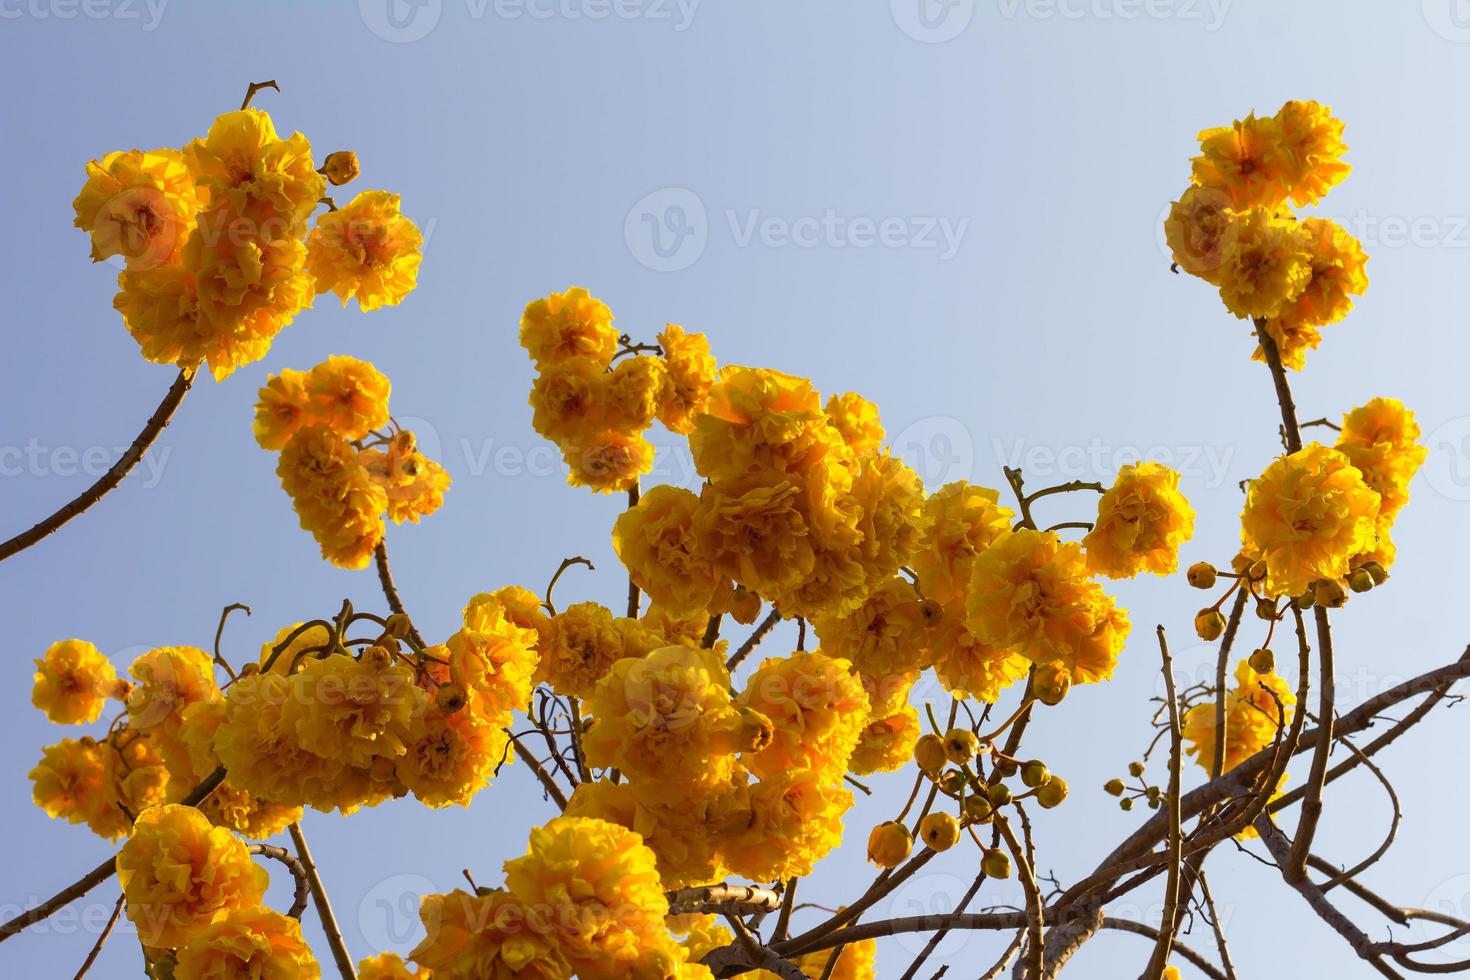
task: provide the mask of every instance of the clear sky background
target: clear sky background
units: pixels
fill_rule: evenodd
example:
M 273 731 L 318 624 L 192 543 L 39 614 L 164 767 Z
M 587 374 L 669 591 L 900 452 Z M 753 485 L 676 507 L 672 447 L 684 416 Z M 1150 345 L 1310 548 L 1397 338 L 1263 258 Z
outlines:
M 1463 98 L 1470 75 L 1470 8 L 1448 0 L 1386 4 L 1257 0 L 833 0 L 444 0 L 287 3 L 0 0 L 0 193 L 5 355 L 0 360 L 0 535 L 27 527 L 91 481 L 78 467 L 129 442 L 175 374 L 142 361 L 111 307 L 115 268 L 91 265 L 69 209 L 87 160 L 113 149 L 181 145 L 238 102 L 248 81 L 278 78 L 285 91 L 258 97 L 283 131 L 303 130 L 320 152 L 353 147 L 363 160 L 363 187 L 397 191 L 428 238 L 419 289 L 400 307 L 365 316 L 326 297 L 281 334 L 268 358 L 220 384 L 202 378 L 146 464 L 96 510 L 0 568 L 0 618 L 11 668 L 0 690 L 0 901 L 7 915 L 68 883 L 109 852 L 84 829 L 48 820 L 31 803 L 26 773 L 58 731 L 28 705 L 32 659 L 59 637 L 91 638 L 119 665 L 155 644 L 209 645 L 221 606 L 245 601 L 256 615 L 231 621 L 224 649 L 244 660 L 284 624 L 334 612 L 345 595 L 364 610 L 383 608 L 375 576 L 325 565 L 250 435 L 251 406 L 267 374 L 343 352 L 372 360 L 393 379 L 393 409 L 455 478 L 444 509 L 417 527 L 389 528 L 396 577 L 424 633 L 442 639 L 472 593 L 514 582 L 540 590 L 562 556 L 588 554 L 600 570 L 566 577 L 558 597 L 616 602 L 624 589 L 608 539 L 621 500 L 570 489 L 529 423 L 530 366 L 514 335 L 527 300 L 578 283 L 608 301 L 624 330 L 647 340 L 668 320 L 708 333 L 721 362 L 774 366 L 877 401 L 893 440 L 933 488 L 955 478 L 999 485 L 1002 463 L 1021 463 L 1036 486 L 1071 478 L 1111 480 L 1117 466 L 1148 452 L 1179 468 L 1200 520 L 1183 560 L 1227 560 L 1238 538 L 1239 488 L 1278 452 L 1276 408 L 1266 368 L 1249 360 L 1252 338 L 1202 282 L 1170 275 L 1159 228 L 1166 204 L 1184 188 L 1197 130 L 1298 97 L 1320 99 L 1346 120 L 1354 174 L 1319 207 L 1365 241 L 1372 289 L 1293 380 L 1304 417 L 1332 416 L 1383 393 L 1417 409 L 1432 454 L 1395 533 L 1401 556 L 1391 584 L 1335 615 L 1344 704 L 1458 656 L 1467 639 L 1460 595 L 1470 494 L 1470 403 L 1464 391 L 1470 282 L 1470 139 Z M 305 821 L 354 957 L 416 942 L 415 894 L 456 887 L 466 866 L 485 884 L 552 812 L 521 765 L 465 809 L 431 812 L 406 799 L 346 819 L 310 813 Z M 1100 789 L 1146 746 L 1159 678 L 1153 624 L 1169 628 L 1187 682 L 1208 676 L 1212 654 L 1189 638 L 1198 598 L 1180 579 L 1127 582 L 1116 588 L 1136 627 L 1115 679 L 1045 713 L 1026 744 L 1073 784 L 1067 805 L 1036 817 L 1041 869 L 1075 881 L 1138 823 Z M 1385 754 L 1405 808 L 1395 852 L 1365 879 L 1396 902 L 1470 913 L 1470 846 L 1464 838 L 1459 754 L 1470 720 L 1455 707 Z M 1242 976 L 1362 976 L 1367 970 L 1268 868 L 1224 845 L 1207 865 Z M 117 895 L 110 882 L 59 918 L 0 947 L 0 975 L 71 976 Z M 820 864 L 802 899 L 837 906 L 861 891 L 866 829 L 897 811 L 909 777 L 883 777 L 850 814 L 849 846 Z M 1333 785 L 1317 851 L 1347 864 L 1374 850 L 1390 821 L 1383 794 L 1363 774 Z M 947 909 L 972 877 L 974 850 L 960 846 L 874 912 L 883 916 Z M 1102 980 L 1139 974 L 1149 944 L 1115 932 L 1090 943 L 1071 975 Z M 983 972 L 1010 935 L 952 936 L 936 959 L 961 978 Z M 114 937 L 92 976 L 136 976 L 140 958 L 131 932 Z M 882 943 L 879 976 L 897 976 L 919 944 L 912 937 Z M 1159 890 L 1142 888 L 1110 911 L 1157 920 Z M 659 480 L 687 482 L 689 461 L 662 436 Z M 986 886 L 978 905 L 1020 904 L 1015 882 Z M 1052 500 L 1047 519 L 1086 519 L 1088 500 Z M 1344 897 L 1345 906 L 1379 938 L 1386 926 Z M 310 912 L 307 933 L 324 962 L 329 956 Z M 794 637 L 780 632 L 764 649 L 788 652 Z M 1433 955 L 1470 956 L 1470 940 Z M 1202 923 L 1185 941 L 1210 948 Z

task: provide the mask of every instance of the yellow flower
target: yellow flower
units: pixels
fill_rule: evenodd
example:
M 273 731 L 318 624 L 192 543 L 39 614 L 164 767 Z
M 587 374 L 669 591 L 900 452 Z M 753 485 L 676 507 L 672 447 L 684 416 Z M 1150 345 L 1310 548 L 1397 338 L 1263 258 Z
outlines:
M 1278 110 L 1275 118 L 1279 131 L 1279 144 L 1285 180 L 1295 205 L 1305 206 L 1315 203 L 1347 176 L 1352 168 L 1340 159 L 1346 148 L 1341 139 L 1344 127 L 1343 122 L 1332 116 L 1330 108 L 1313 101 L 1290 100 Z
M 1412 413 L 1398 399 L 1376 398 L 1345 415 L 1335 448 L 1360 470 L 1367 485 L 1381 495 L 1380 518 L 1390 522 L 1408 501 L 1410 482 L 1427 457 L 1427 449 L 1417 443 L 1422 432 Z
M 575 356 L 587 356 L 603 367 L 609 364 L 618 347 L 618 334 L 612 325 L 613 317 L 607 306 L 580 287 L 571 287 L 566 293 L 555 293 L 529 303 L 521 317 L 520 342 L 538 366 L 543 368 Z
M 703 488 L 693 520 L 699 550 L 719 572 L 760 595 L 775 596 L 799 586 L 813 570 L 815 557 L 806 519 L 802 512 L 800 487 L 788 481 L 769 486 L 756 486 L 742 491 L 709 483 Z
M 300 132 L 281 140 L 269 115 L 261 110 L 248 109 L 222 114 L 212 125 L 206 137 L 192 141 L 182 153 L 199 186 L 209 192 L 212 206 L 226 206 L 251 225 L 254 237 L 267 241 L 285 237 L 300 238 L 304 233 L 306 222 L 325 192 L 325 182 L 313 165 L 310 144 Z
M 719 382 L 712 388 L 705 413 L 696 417 L 689 443 L 699 474 L 716 483 L 746 480 L 752 473 L 779 475 L 803 476 L 849 451 L 821 408 L 819 396 L 809 381 L 768 369 L 725 368 Z
M 253 861 L 244 844 L 225 829 L 215 827 L 194 808 L 171 804 L 147 809 L 136 818 L 132 836 L 117 855 L 117 873 L 127 900 L 126 911 L 146 945 L 164 947 L 185 946 L 200 930 L 232 911 L 260 904 L 270 876 Z
M 874 452 L 862 457 L 852 485 L 852 495 L 858 507 L 857 529 L 861 535 L 860 553 L 866 576 L 866 591 L 872 591 L 891 579 L 920 546 L 927 523 L 923 486 L 916 473 L 895 456 Z M 831 611 L 839 615 L 855 607 L 863 596 L 852 596 L 845 606 Z M 818 532 L 825 530 L 819 520 Z
M 53 819 L 63 819 L 72 824 L 84 823 L 96 834 L 105 839 L 114 839 L 127 835 L 130 829 L 127 817 L 116 805 L 108 788 L 112 775 L 107 756 L 115 751 L 111 747 L 88 738 L 78 740 L 66 739 L 43 749 L 42 759 L 28 774 L 33 784 L 32 796 L 34 803 Z
M 617 825 L 589 818 L 559 817 L 532 831 L 526 855 L 505 862 L 506 886 L 512 895 L 557 926 L 560 946 L 575 972 L 585 976 L 621 976 L 618 967 L 638 960 L 641 935 L 653 929 L 661 930 L 669 908 L 656 868 L 655 856 L 636 834 Z
M 410 969 L 404 961 L 396 953 L 386 952 L 360 961 L 357 967 L 357 980 L 428 980 L 430 974 L 419 968 Z
M 561 924 L 539 918 L 540 910 L 530 908 L 502 889 L 475 896 L 460 890 L 423 896 L 419 913 L 427 932 L 426 938 L 410 953 L 410 958 L 437 980 L 567 980 L 572 968 L 560 951 L 554 927 Z
M 245 675 L 230 686 L 225 701 L 225 716 L 216 729 L 212 746 L 229 773 L 229 783 L 255 797 L 294 807 L 306 803 L 328 810 L 342 801 L 346 807 L 365 800 L 351 800 L 341 788 L 347 779 L 341 761 L 316 755 L 301 743 L 296 728 L 284 719 L 285 708 L 294 695 L 292 678 L 274 672 Z
M 539 637 L 534 629 L 519 625 L 500 600 L 492 596 L 478 596 L 468 604 L 463 615 L 463 628 L 451 636 L 447 643 L 450 675 L 466 692 L 471 710 L 483 720 L 498 719 L 529 704 L 539 663 L 538 650 Z
M 1229 195 L 1237 209 L 1261 206 L 1272 208 L 1284 201 L 1289 193 L 1283 148 L 1284 135 L 1280 123 L 1274 118 L 1259 118 L 1252 114 L 1228 126 L 1202 131 L 1199 135 L 1201 154 L 1192 161 L 1192 179 L 1197 186 L 1221 190 Z
M 765 881 L 810 875 L 814 864 L 842 842 L 842 817 L 853 804 L 853 794 L 815 773 L 796 771 L 765 779 L 749 788 L 749 816 L 721 840 L 721 855 L 733 872 L 753 880 Z
M 561 445 L 564 461 L 569 468 L 568 483 L 573 486 L 586 486 L 600 493 L 624 491 L 632 487 L 639 477 L 651 471 L 654 463 L 654 448 L 642 435 L 616 430 L 606 430 L 592 434 L 577 443 Z
M 1227 191 L 1214 187 L 1190 186 L 1172 206 L 1164 224 L 1166 241 L 1171 251 L 1173 262 L 1186 272 L 1217 286 L 1221 284 L 1223 269 L 1234 247 L 1237 235 L 1234 202 Z
M 655 854 L 661 882 L 666 890 L 718 881 L 726 873 L 717 853 L 718 838 L 716 825 L 726 800 L 741 797 L 748 775 L 743 769 L 737 769 L 719 794 L 708 799 L 679 800 L 670 805 L 643 803 L 628 782 L 616 784 L 604 779 L 578 785 L 565 812 L 565 816 L 593 818 L 616 824 L 637 833 Z
M 1352 556 L 1372 549 L 1380 506 L 1379 494 L 1365 484 L 1361 473 L 1343 453 L 1314 443 L 1296 453 L 1278 458 L 1250 486 L 1241 520 L 1243 551 L 1251 559 L 1266 562 L 1265 590 L 1272 595 L 1300 595 L 1319 579 L 1337 579 L 1347 574 Z
M 862 673 L 875 676 L 902 674 L 930 666 L 934 652 L 929 645 L 929 621 L 923 605 L 911 582 L 895 578 L 881 585 L 854 612 L 842 617 L 817 616 L 812 622 L 826 655 L 847 659 Z
M 649 427 L 656 415 L 663 390 L 667 382 L 667 369 L 663 361 L 653 356 L 638 355 L 619 361 L 611 373 L 606 375 L 607 401 L 610 427 L 630 431 L 640 431 Z
M 86 164 L 87 180 L 74 201 L 75 226 L 90 234 L 92 261 L 99 262 L 113 256 L 122 256 L 130 268 L 143 268 L 175 262 L 204 199 L 178 150 L 159 149 L 150 151 L 116 151 Z
M 757 776 L 766 780 L 797 769 L 840 779 L 868 721 L 869 703 L 861 681 L 851 672 L 849 661 L 826 656 L 819 651 L 796 651 L 788 657 L 766 659 L 748 681 L 736 704 L 763 714 L 774 726 L 774 736 L 768 745 L 744 756 L 745 765 Z
M 960 481 L 945 485 L 928 498 L 924 505 L 927 529 L 910 560 L 924 596 L 945 605 L 962 600 L 968 594 L 974 557 L 1010 531 L 1015 514 L 1000 504 L 998 491 Z
M 354 767 L 370 767 L 376 758 L 394 759 L 406 753 L 412 719 L 422 715 L 426 706 L 425 696 L 415 682 L 413 668 L 399 662 L 382 669 L 339 653 L 321 657 L 308 657 L 291 677 L 292 693 L 282 712 L 282 724 L 294 727 L 297 738 L 315 754 Z
M 1272 744 L 1278 733 L 1278 721 L 1291 722 L 1296 699 L 1285 679 L 1276 674 L 1260 674 L 1253 670 L 1247 660 L 1241 660 L 1235 669 L 1236 687 L 1227 694 L 1224 763 L 1222 772 L 1228 772 L 1260 750 Z M 1212 771 L 1218 735 L 1215 701 L 1212 697 L 1195 705 L 1186 713 L 1182 727 L 1182 735 L 1188 744 L 1186 751 L 1208 772 Z
M 671 933 L 685 936 L 681 943 L 689 950 L 690 959 L 697 961 L 713 950 L 730 944 L 735 941 L 733 933 L 727 928 L 720 924 L 720 920 L 712 914 L 687 913 L 682 915 L 671 915 L 666 922 Z
M 372 448 L 359 450 L 359 460 L 373 481 L 384 489 L 387 497 L 387 517 L 397 523 L 409 522 L 417 523 L 421 518 L 437 511 L 443 505 L 443 497 L 453 482 L 444 468 L 418 451 L 414 434 L 408 430 L 400 430 L 390 439 L 386 450 Z
M 359 440 L 388 423 L 391 382 L 373 364 L 350 356 L 333 355 L 310 370 L 305 382 L 309 402 L 306 408 L 305 425 L 325 425 L 347 440 Z
M 1365 271 L 1367 257 L 1357 240 L 1332 221 L 1318 218 L 1307 218 L 1300 224 L 1309 252 L 1311 276 L 1299 297 L 1268 322 L 1267 327 L 1277 344 L 1283 363 L 1294 370 L 1300 370 L 1304 364 L 1306 350 L 1316 348 L 1320 342 L 1319 327 L 1340 321 L 1351 311 L 1353 304 L 1351 297 L 1366 292 L 1368 281 Z M 1257 360 L 1264 360 L 1264 354 L 1258 349 L 1253 356 Z
M 391 387 L 389 380 L 370 363 L 347 356 L 333 355 L 306 372 L 287 369 L 273 377 L 260 389 L 255 411 L 255 435 L 262 448 L 279 451 L 303 426 L 325 426 L 348 440 L 360 440 L 389 421 L 388 403 Z
M 1027 658 L 1003 648 L 997 648 L 979 641 L 967 626 L 964 602 L 957 602 L 943 609 L 938 631 L 931 644 L 941 654 L 935 664 L 935 676 L 946 689 L 959 698 L 971 697 L 995 704 L 1001 692 L 1017 680 L 1025 678 L 1033 663 Z
M 702 334 L 688 334 L 677 324 L 668 324 L 658 337 L 667 368 L 667 383 L 661 391 L 657 417 L 672 432 L 688 435 L 693 429 L 695 416 L 703 413 L 708 403 L 709 393 L 717 379 L 717 362 L 711 354 L 707 338 Z
M 730 780 L 739 739 L 740 721 L 729 695 L 730 678 L 717 654 L 710 650 L 668 645 L 640 659 L 619 659 L 598 684 L 585 706 L 595 720 L 582 741 L 588 764 L 601 768 L 618 768 L 628 779 L 642 802 L 672 804 L 708 795 Z
M 179 265 L 164 265 L 156 267 L 127 271 L 119 276 L 119 291 L 114 299 L 114 308 L 123 316 L 125 328 L 139 345 L 142 356 L 152 363 L 174 364 L 184 369 L 194 369 L 206 356 L 228 373 L 233 364 L 231 351 L 226 343 L 217 343 L 213 328 L 200 309 L 194 272 Z M 262 347 L 257 356 L 265 354 Z
M 906 705 L 896 713 L 873 720 L 863 730 L 849 762 L 849 770 L 859 776 L 880 772 L 893 772 L 899 770 L 912 758 L 913 748 L 920 734 L 920 727 L 917 710 L 912 705 Z
M 1121 468 L 1112 487 L 1101 496 L 1096 524 L 1083 540 L 1088 569 L 1114 579 L 1134 577 L 1141 570 L 1162 576 L 1176 571 L 1179 547 L 1192 537 L 1195 513 L 1178 488 L 1180 474 L 1158 463 L 1147 461 Z
M 597 682 L 611 670 L 613 664 L 625 656 L 625 633 L 617 627 L 609 610 L 595 603 L 587 602 L 573 604 L 551 619 L 540 650 L 542 675 L 557 694 L 585 697 L 590 696 Z
M 885 432 L 880 420 L 877 407 L 857 394 L 850 392 L 831 396 L 826 405 L 826 411 L 833 426 L 837 429 L 848 446 L 856 453 L 861 454 L 875 451 L 880 448 L 885 437 Z
M 128 672 L 138 682 L 128 696 L 129 725 L 141 731 L 161 730 L 171 732 L 176 731 L 185 709 L 192 704 L 220 699 L 220 692 L 213 674 L 213 661 L 208 653 L 193 647 L 160 647 L 147 652 L 135 659 Z
M 400 196 L 383 191 L 371 190 L 359 193 L 345 207 L 327 212 L 318 219 L 307 240 L 307 269 L 315 279 L 316 293 L 334 292 L 345 306 L 355 296 L 363 313 L 401 302 L 415 287 L 422 256 L 423 238 L 417 226 L 400 212 Z
M 268 908 L 236 908 L 199 930 L 179 951 L 173 977 L 177 980 L 253 980 L 260 977 L 275 980 L 319 980 L 319 965 L 301 935 L 300 922 Z
M 607 412 L 608 388 L 606 369 L 597 359 L 589 356 L 572 356 L 543 366 L 534 381 L 529 401 L 533 409 L 533 428 L 541 435 L 558 443 L 579 442 L 587 435 L 603 427 Z
M 704 614 L 721 589 L 728 589 L 728 581 L 701 549 L 695 529 L 695 514 L 700 502 L 696 495 L 685 489 L 661 485 L 644 492 L 636 506 L 625 511 L 618 517 L 613 530 L 613 546 L 633 581 L 670 616 L 682 619 Z
M 332 152 L 325 157 L 319 170 L 331 185 L 340 186 L 353 182 L 360 174 L 360 163 L 355 152 L 349 150 Z
M 295 238 L 256 240 L 240 232 L 234 214 L 212 210 L 200 215 L 200 230 L 187 241 L 181 261 L 195 274 L 197 301 L 202 316 L 213 332 L 215 345 L 229 354 L 231 363 L 222 365 L 211 355 L 210 365 L 217 379 L 236 367 L 262 357 L 274 336 L 302 310 L 311 307 L 314 295 L 311 277 L 305 270 L 306 246 Z
M 1035 663 L 1059 662 L 1070 672 L 1073 683 L 1090 683 L 1110 678 L 1130 628 L 1126 616 L 1089 576 L 1079 544 L 1061 541 L 1055 533 L 1021 529 L 1004 536 L 975 559 L 972 570 L 972 587 L 967 606 L 967 625 L 978 641 L 999 649 L 1010 649 Z
M 396 759 L 396 776 L 421 803 L 434 808 L 452 805 L 467 806 L 474 795 L 490 783 L 498 767 L 511 758 L 508 749 L 509 738 L 501 724 L 509 722 L 509 716 L 487 721 L 467 708 L 446 715 L 436 710 L 413 719 L 407 740 L 407 751 Z
M 365 568 L 384 533 L 383 514 L 388 505 L 386 490 L 374 482 L 348 440 L 323 426 L 307 426 L 295 434 L 282 450 L 276 471 L 291 499 L 302 528 L 312 533 L 326 559 L 341 568 Z
M 1312 277 L 1312 257 L 1308 236 L 1297 222 L 1276 216 L 1267 208 L 1256 207 L 1240 214 L 1235 223 L 1235 243 L 1220 271 L 1220 295 L 1227 308 L 1239 318 L 1276 318 L 1300 296 Z
M 36 669 L 31 697 L 32 705 L 44 712 L 51 722 L 59 724 L 86 724 L 98 719 L 108 698 L 120 694 L 117 675 L 110 661 L 90 642 L 75 639 L 54 642 L 46 651 L 42 659 L 34 661 Z

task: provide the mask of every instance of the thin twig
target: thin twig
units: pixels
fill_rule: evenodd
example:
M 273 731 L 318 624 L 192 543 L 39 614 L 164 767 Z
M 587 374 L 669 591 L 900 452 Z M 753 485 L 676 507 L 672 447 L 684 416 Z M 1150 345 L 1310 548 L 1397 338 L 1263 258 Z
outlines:
M 256 842 L 248 846 L 250 853 L 267 857 L 284 865 L 292 875 L 295 882 L 295 889 L 292 903 L 286 915 L 299 921 L 307 905 L 309 886 L 305 868 L 298 858 L 282 847 Z
M 251 607 L 242 603 L 233 603 L 223 608 L 219 621 L 214 639 L 213 654 L 214 662 L 225 670 L 232 682 L 237 679 L 237 674 L 226 658 L 222 656 L 221 647 L 222 636 L 227 621 L 231 613 L 235 611 L 244 611 L 247 616 L 252 615 Z
M 120 917 L 125 901 L 125 895 L 120 894 L 109 918 L 79 970 L 75 975 L 74 980 L 82 980 L 96 961 Z
M 299 823 L 291 823 L 288 829 L 298 856 L 303 867 L 317 913 L 342 980 L 356 980 L 354 965 L 346 947 L 326 892 Z
M 407 616 L 406 609 L 393 579 L 385 539 L 379 541 L 374 550 L 376 566 L 381 587 L 391 611 L 396 614 Z M 427 645 L 410 619 L 409 637 L 420 650 Z
M 779 612 L 773 608 L 765 619 L 760 622 L 752 633 L 726 662 L 726 670 L 732 672 L 759 644 L 781 619 Z
M 1167 803 L 1169 820 L 1167 877 L 1163 915 L 1161 920 L 1165 927 L 1160 929 L 1157 943 L 1146 974 L 1149 980 L 1159 980 L 1168 962 L 1175 929 L 1177 925 L 1180 890 L 1182 835 L 1180 802 L 1181 794 L 1182 743 L 1175 679 L 1164 628 L 1161 624 L 1156 631 L 1160 648 L 1167 703 L 1170 741 L 1169 780 Z M 1224 735 L 1223 727 L 1216 737 L 1223 743 Z
M 119 484 L 138 463 L 166 427 L 192 385 L 195 375 L 194 369 L 183 369 L 138 435 L 116 463 L 83 492 L 51 515 L 24 532 L 0 544 L 0 562 L 42 540 L 94 505 Z

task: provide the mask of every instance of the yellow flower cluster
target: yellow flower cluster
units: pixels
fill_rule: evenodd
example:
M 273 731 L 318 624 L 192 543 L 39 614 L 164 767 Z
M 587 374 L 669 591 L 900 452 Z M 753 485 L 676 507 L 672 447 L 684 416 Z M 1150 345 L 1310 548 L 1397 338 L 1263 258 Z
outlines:
M 420 453 L 412 432 L 394 427 L 390 432 L 377 431 L 391 422 L 388 407 L 390 381 L 369 363 L 347 356 L 334 356 L 305 372 L 288 369 L 273 377 L 260 390 L 255 410 L 254 433 L 261 448 L 280 451 L 277 473 L 294 506 L 303 529 L 312 533 L 327 560 L 344 569 L 366 567 L 385 532 L 384 515 L 396 523 L 413 522 L 439 509 L 451 480 L 442 466 Z
M 1422 433 L 1412 413 L 1398 400 L 1379 397 L 1346 414 L 1334 448 L 1341 453 L 1360 471 L 1367 486 L 1380 495 L 1376 545 L 1369 554 L 1354 556 L 1353 566 L 1374 560 L 1386 569 L 1394 563 L 1395 551 L 1390 535 L 1395 518 L 1409 500 L 1409 484 L 1427 457 L 1427 449 L 1417 443 Z
M 1255 671 L 1247 660 L 1241 660 L 1235 671 L 1236 686 L 1226 697 L 1225 742 L 1223 773 L 1229 771 L 1274 741 L 1282 723 L 1289 723 L 1293 715 L 1296 699 L 1285 679 L 1274 673 L 1262 674 Z M 1186 750 L 1207 772 L 1211 771 L 1219 733 L 1216 725 L 1216 706 L 1213 698 L 1190 707 L 1183 720 L 1182 735 L 1188 744 Z
M 89 234 L 94 262 L 117 256 L 126 260 L 114 305 L 147 360 L 192 369 L 205 361 L 217 380 L 264 356 L 277 333 L 312 303 L 314 294 L 332 289 L 345 299 L 356 294 L 364 310 L 399 301 L 413 288 L 422 240 L 416 228 L 398 213 L 398 197 L 375 190 L 360 195 L 341 211 L 329 212 L 307 235 L 310 219 L 325 191 L 324 170 L 339 184 L 351 178 L 338 167 L 315 170 L 310 143 L 300 132 L 282 139 L 267 113 L 249 108 L 219 116 L 205 135 L 181 149 L 112 152 L 87 164 L 87 179 L 74 202 L 75 225 Z
M 1074 683 L 1090 683 L 1110 678 L 1131 626 L 1125 614 L 1091 577 L 1080 545 L 1063 541 L 1053 532 L 1020 529 L 1002 537 L 974 558 L 967 626 L 980 642 L 997 648 L 1011 650 L 1035 664 L 1051 665 Z
M 474 895 L 461 891 L 425 896 L 419 912 L 428 935 L 409 956 L 437 980 L 567 980 L 574 975 L 585 978 L 654 978 L 658 980 L 710 980 L 711 972 L 693 960 L 690 949 L 674 940 L 666 924 L 668 905 L 652 853 L 634 832 L 602 820 L 563 815 L 532 831 L 526 855 L 506 862 L 504 889 L 481 888 Z
M 1352 308 L 1352 298 L 1367 291 L 1366 258 L 1359 243 L 1336 223 L 1320 218 L 1297 219 L 1286 202 L 1304 206 L 1315 203 L 1346 176 L 1351 167 L 1341 161 L 1343 124 L 1325 107 L 1311 101 L 1289 101 L 1272 118 L 1250 116 L 1231 125 L 1200 133 L 1201 155 L 1193 160 L 1192 186 L 1173 204 L 1165 223 L 1165 235 L 1177 267 L 1218 287 L 1225 306 L 1239 317 L 1253 319 L 1271 335 L 1287 367 L 1301 369 L 1306 351 L 1320 344 L 1320 327 L 1342 320 Z
M 39 664 L 32 701 L 54 722 L 72 724 L 95 722 L 107 696 L 124 701 L 127 713 L 101 738 L 66 739 L 44 749 L 41 761 L 31 772 L 34 802 L 51 816 L 84 825 L 106 840 L 128 835 L 132 815 L 151 807 L 182 799 L 219 764 L 210 744 L 222 704 L 209 655 L 193 647 L 163 647 L 144 652 L 128 669 L 136 684 L 118 680 L 111 664 L 90 644 L 70 639 L 53 645 Z M 213 824 L 256 837 L 268 837 L 299 817 L 300 811 L 256 798 L 228 779 L 199 808 Z
M 653 468 L 654 449 L 643 434 L 657 418 L 674 432 L 687 431 L 690 417 L 702 410 L 716 369 L 704 335 L 689 335 L 672 323 L 659 337 L 658 355 L 641 354 L 613 329 L 610 309 L 579 286 L 529 303 L 522 316 L 519 339 L 539 370 L 530 396 L 535 430 L 561 447 L 571 484 L 605 492 L 634 488 L 639 477 Z
M 1343 452 L 1314 443 L 1275 461 L 1250 485 L 1242 518 L 1242 553 L 1249 560 L 1265 563 L 1264 589 L 1270 596 L 1299 596 L 1320 580 L 1338 580 L 1347 577 L 1355 558 L 1375 551 L 1380 510 L 1380 494 L 1365 483 L 1361 472 Z
M 1193 535 L 1194 511 L 1178 489 L 1180 474 L 1156 462 L 1149 461 L 1123 467 L 1111 488 L 1101 496 L 1096 524 L 1082 541 L 1090 571 L 1115 579 L 1132 578 L 1142 570 L 1159 575 L 1170 575 L 1177 569 L 1178 549 Z
M 117 855 L 117 870 L 126 900 L 126 911 L 146 949 L 174 950 L 172 976 L 180 980 L 213 980 L 224 977 L 270 976 L 290 980 L 314 980 L 320 976 L 319 967 L 301 936 L 299 921 L 261 906 L 269 878 L 265 870 L 254 863 L 245 845 L 224 828 L 212 826 L 204 815 L 189 806 L 166 805 L 149 808 L 139 815 L 130 838 Z

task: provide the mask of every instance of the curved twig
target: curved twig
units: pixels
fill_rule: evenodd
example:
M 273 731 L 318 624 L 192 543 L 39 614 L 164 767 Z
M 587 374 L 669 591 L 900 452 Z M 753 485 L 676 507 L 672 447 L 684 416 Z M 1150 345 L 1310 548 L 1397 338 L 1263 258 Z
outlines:
M 51 515 L 24 532 L 0 544 L 0 562 L 42 540 L 94 505 L 118 485 L 138 463 L 166 427 L 192 385 L 195 376 L 194 369 L 183 369 L 138 435 L 116 463 L 83 492 Z
M 295 887 L 292 904 L 287 913 L 288 916 L 299 921 L 307 905 L 309 887 L 305 868 L 298 858 L 282 847 L 256 842 L 247 846 L 250 853 L 267 857 L 284 865 L 292 875 L 295 882 Z

